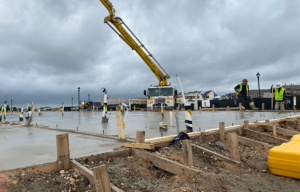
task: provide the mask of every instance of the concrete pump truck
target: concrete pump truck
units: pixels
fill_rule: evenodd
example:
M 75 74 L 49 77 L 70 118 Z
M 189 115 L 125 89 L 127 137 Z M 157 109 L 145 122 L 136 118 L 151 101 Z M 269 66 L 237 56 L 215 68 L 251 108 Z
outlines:
M 167 81 L 170 77 L 170 76 L 162 67 L 153 56 L 128 27 L 123 20 L 119 17 L 115 17 L 115 10 L 112 4 L 109 0 L 100 0 L 101 2 L 106 8 L 109 12 L 109 16 L 105 17 L 104 22 L 127 44 L 131 49 L 136 51 L 137 53 L 143 60 L 154 74 L 159 81 L 159 84 L 155 86 L 151 86 L 144 90 L 144 95 L 147 96 L 147 109 L 149 110 L 155 108 L 160 108 L 162 107 L 166 109 L 171 110 L 175 108 L 176 104 L 176 100 L 175 96 L 177 95 L 177 91 L 175 87 L 170 85 Z M 156 66 L 158 65 L 161 69 L 161 70 Z M 147 51 L 148 55 L 144 52 Z M 138 42 L 137 44 L 136 39 Z

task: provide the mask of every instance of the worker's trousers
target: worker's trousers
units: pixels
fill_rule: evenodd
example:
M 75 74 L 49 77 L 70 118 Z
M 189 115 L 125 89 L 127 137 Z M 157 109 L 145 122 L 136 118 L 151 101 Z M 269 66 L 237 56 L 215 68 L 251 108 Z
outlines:
M 277 110 L 282 109 L 280 110 L 285 110 L 285 108 L 283 102 L 284 101 L 276 101 L 275 106 L 275 110 Z

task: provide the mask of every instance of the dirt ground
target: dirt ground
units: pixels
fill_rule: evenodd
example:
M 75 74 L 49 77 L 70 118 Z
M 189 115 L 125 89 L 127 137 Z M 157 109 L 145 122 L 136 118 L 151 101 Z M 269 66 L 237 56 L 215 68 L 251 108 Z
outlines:
M 45 192 L 71 192 L 75 191 L 94 192 L 94 185 L 89 184 L 88 180 L 85 176 L 80 174 L 78 170 L 73 170 L 65 171 L 61 170 L 57 170 L 50 173 L 45 173 L 33 171 L 28 171 L 24 172 L 22 171 L 18 171 L 13 174 L 8 176 L 8 180 L 2 184 L 3 192 Z M 1 185 L 0 188 L 1 190 Z
M 235 164 L 223 161 L 219 161 L 209 154 L 193 147 L 193 158 L 194 166 L 192 167 L 204 171 L 200 178 L 206 180 L 204 187 L 206 191 L 299 191 L 300 180 L 278 176 L 276 176 L 270 173 L 267 162 L 268 156 L 268 150 L 261 147 L 248 147 L 241 144 L 238 146 L 241 158 L 241 164 Z M 175 161 L 183 164 L 182 147 L 179 141 L 175 145 L 158 150 L 155 154 Z M 217 142 L 218 146 L 215 142 L 208 144 L 193 143 L 228 157 L 230 157 L 230 154 L 228 144 L 224 142 Z M 210 187 L 214 185 L 214 189 Z
M 286 122 L 286 125 L 282 124 L 281 127 L 284 128 L 288 129 L 289 130 L 296 131 L 300 131 L 300 125 L 298 125 L 298 123 L 294 121 L 292 122 Z
M 132 157 L 111 159 L 107 161 L 95 162 L 91 162 L 86 158 L 78 161 L 89 169 L 97 166 L 105 164 L 107 165 L 110 181 L 119 188 L 125 191 L 135 192 L 142 191 L 205 191 L 256 191 L 289 191 L 287 192 L 299 191 L 300 181 L 295 179 L 272 175 L 269 170 L 267 162 L 268 154 L 268 150 L 261 147 L 249 147 L 239 144 L 239 149 L 241 156 L 241 164 L 235 164 L 218 160 L 207 153 L 193 147 L 193 156 L 194 168 L 203 171 L 197 175 L 175 175 L 154 167 L 146 158 L 138 158 Z M 183 164 L 182 147 L 181 142 L 176 142 L 174 145 L 160 149 L 152 153 L 177 162 Z M 228 148 L 228 144 L 224 142 L 218 142 L 214 143 L 206 144 L 193 143 L 216 152 L 225 156 L 230 157 L 230 153 Z

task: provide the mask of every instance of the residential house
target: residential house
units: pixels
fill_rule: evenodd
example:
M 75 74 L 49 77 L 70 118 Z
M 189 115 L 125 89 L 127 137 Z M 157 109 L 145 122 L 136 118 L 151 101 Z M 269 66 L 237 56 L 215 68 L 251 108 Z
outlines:
M 192 103 L 196 102 L 194 101 L 197 100 L 195 101 L 202 100 L 203 100 L 203 91 L 194 91 L 196 92 L 192 92 L 184 93 L 185 97 L 186 100 Z M 177 101 L 178 103 L 183 104 L 182 94 L 180 91 L 180 93 L 176 95 Z
M 203 100 L 213 100 L 214 97 L 218 95 L 217 94 L 211 90 L 210 91 L 206 91 L 203 95 Z

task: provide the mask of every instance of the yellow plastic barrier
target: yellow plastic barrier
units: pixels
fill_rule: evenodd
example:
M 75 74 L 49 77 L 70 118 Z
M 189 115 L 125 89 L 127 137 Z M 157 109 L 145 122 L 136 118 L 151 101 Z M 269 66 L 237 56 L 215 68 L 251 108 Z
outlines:
M 300 179 L 300 142 L 298 141 L 289 141 L 291 142 L 281 144 L 280 146 L 277 146 L 269 150 L 268 165 L 272 174 L 278 175 L 295 178 Z M 300 137 L 299 135 L 298 138 Z
M 296 135 L 295 135 L 289 140 L 293 141 L 297 141 L 300 142 L 300 134 Z

